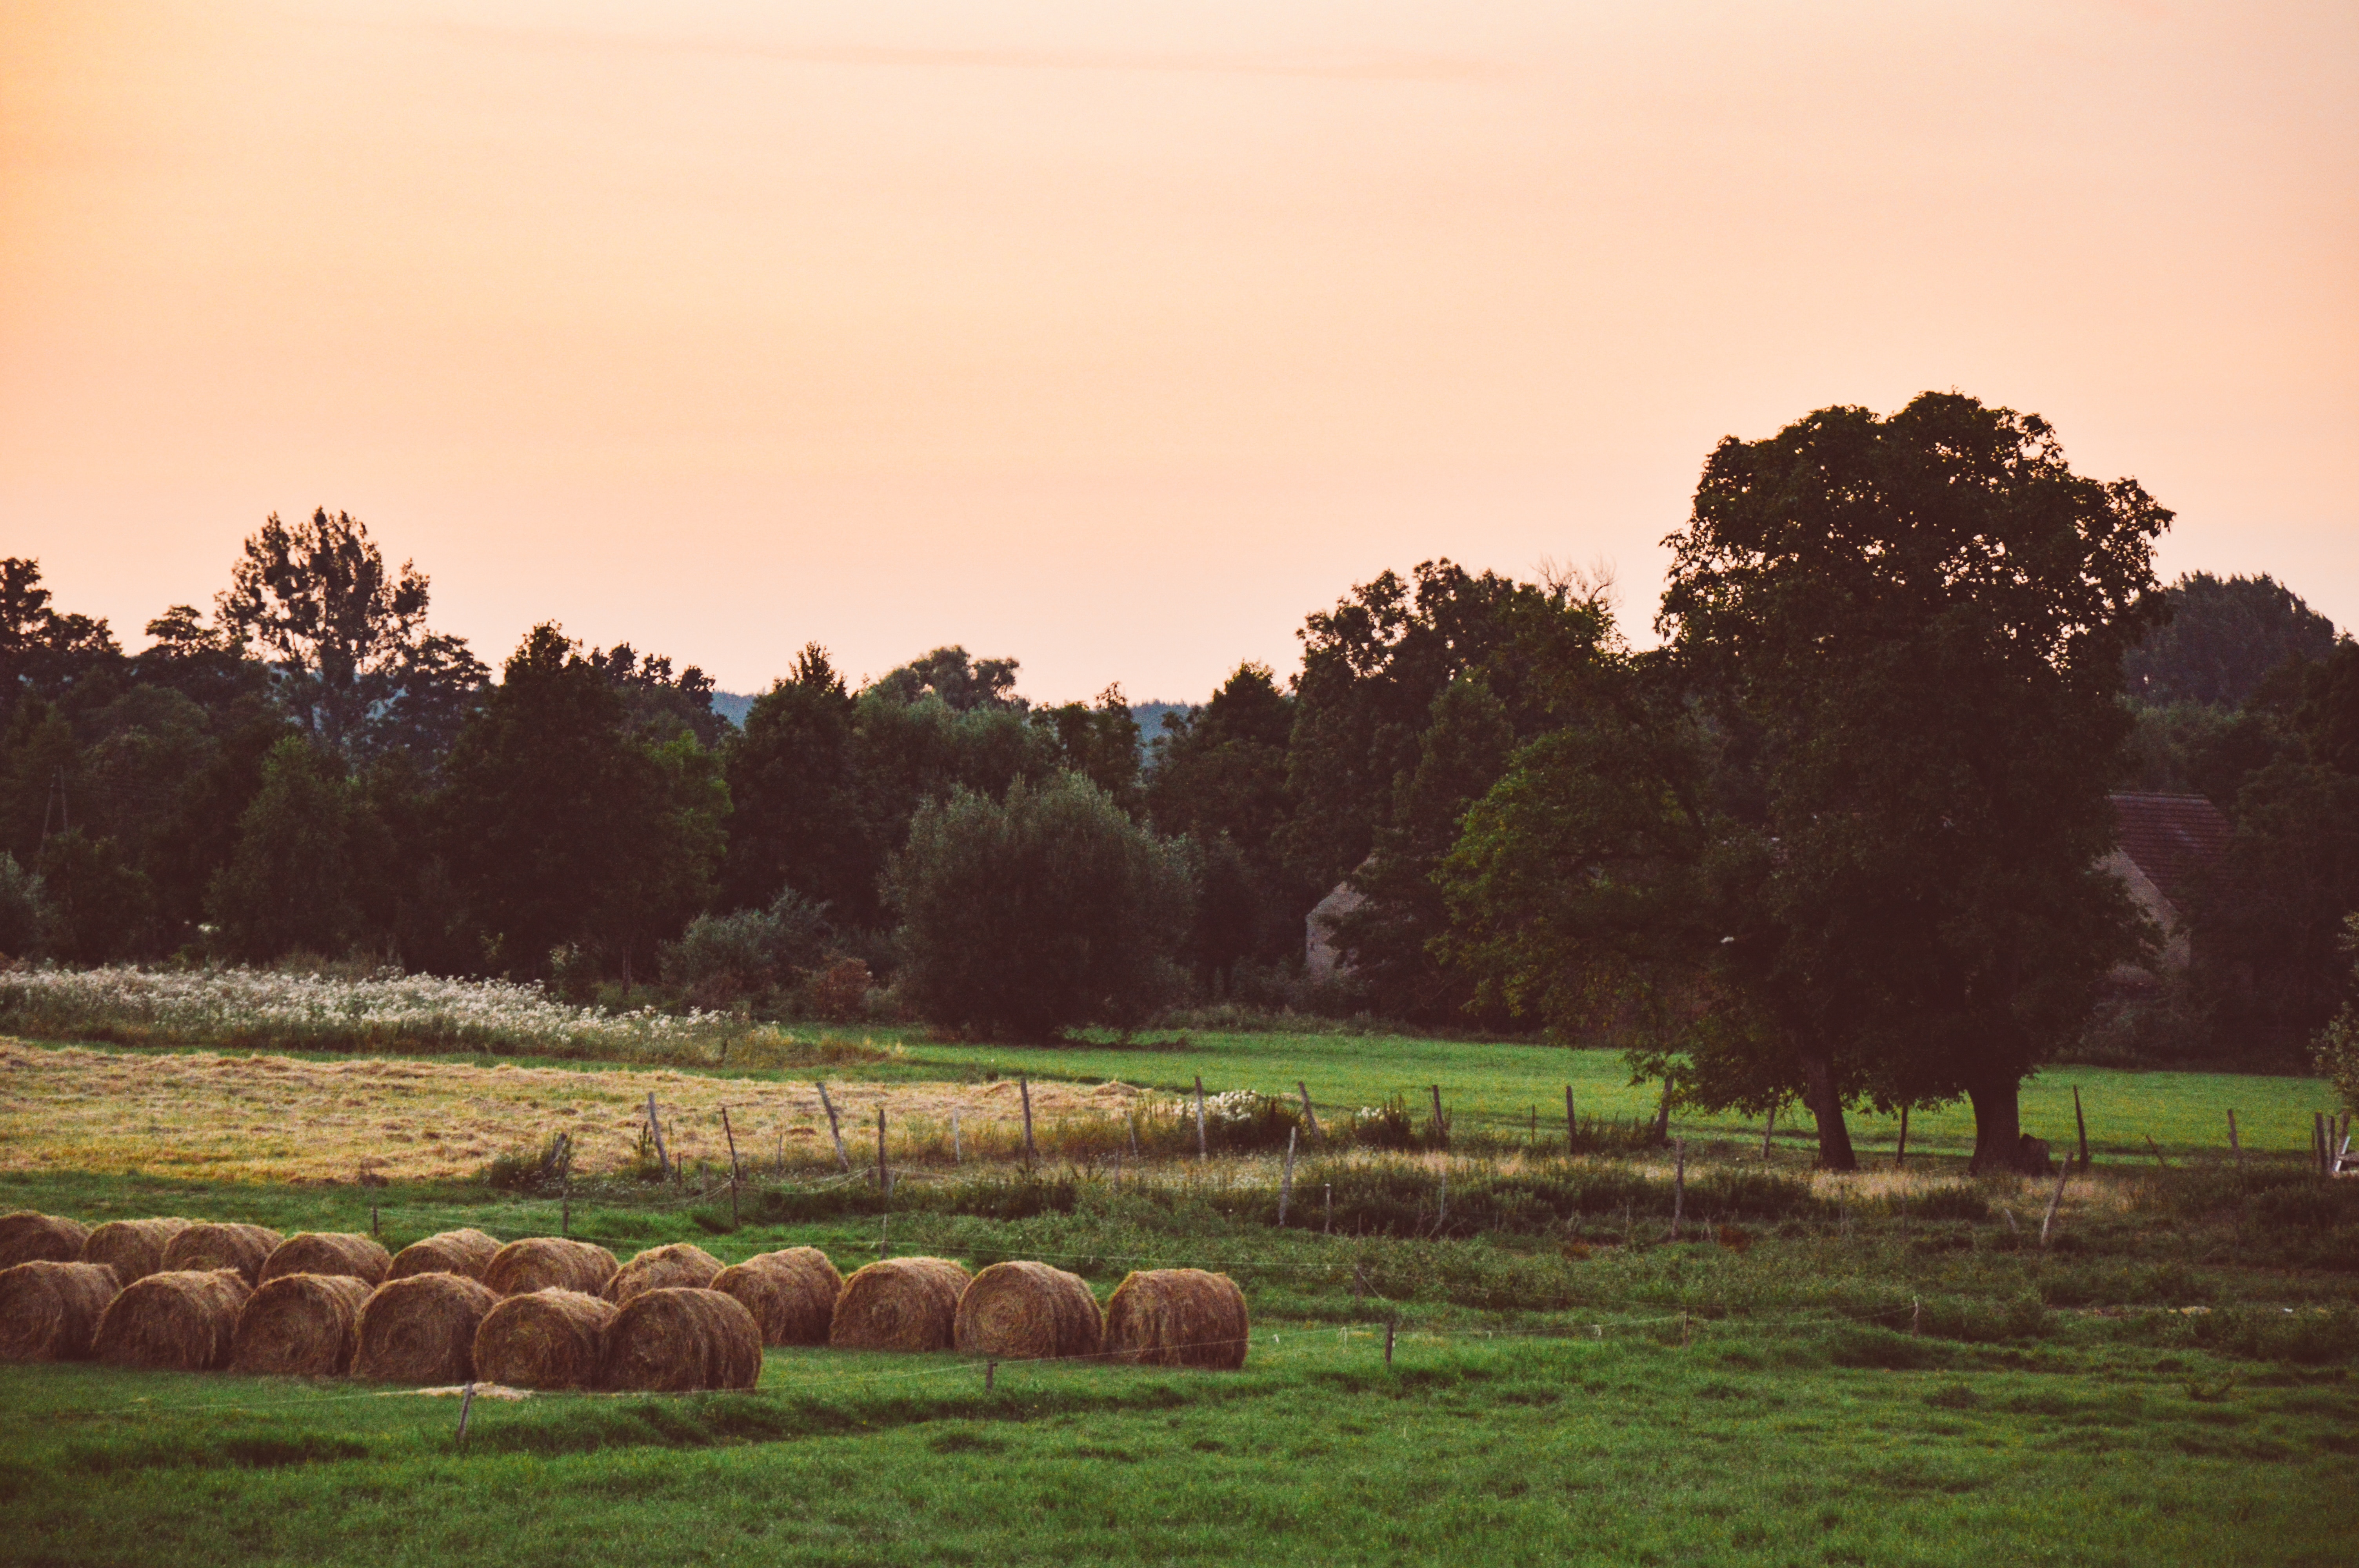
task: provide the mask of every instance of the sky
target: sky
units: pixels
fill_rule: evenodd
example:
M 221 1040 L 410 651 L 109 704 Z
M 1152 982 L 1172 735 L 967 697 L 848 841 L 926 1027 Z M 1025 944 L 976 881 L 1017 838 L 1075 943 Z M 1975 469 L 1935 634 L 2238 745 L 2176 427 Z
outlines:
M 943 643 L 1021 660 L 1030 697 L 1200 699 L 1244 658 L 1293 670 L 1302 619 L 1378 572 L 1440 557 L 1528 578 L 1549 562 L 1611 569 L 1626 622 L 1642 633 L 1705 455 L 1834 403 L 1888 411 L 1933 388 L 2047 415 L 2080 472 L 2135 476 L 2179 514 L 2160 569 L 2274 574 L 2345 628 L 2359 616 L 2359 6 L 2114 0 L 1838 3 L 973 0 L 128 4 L 0 2 L 0 554 L 38 557 L 61 607 L 107 616 L 128 646 L 168 603 L 208 604 L 262 518 L 343 509 L 433 579 L 433 621 L 495 664 L 536 622 L 700 665 L 729 689 L 759 690 L 810 641 L 871 676 Z

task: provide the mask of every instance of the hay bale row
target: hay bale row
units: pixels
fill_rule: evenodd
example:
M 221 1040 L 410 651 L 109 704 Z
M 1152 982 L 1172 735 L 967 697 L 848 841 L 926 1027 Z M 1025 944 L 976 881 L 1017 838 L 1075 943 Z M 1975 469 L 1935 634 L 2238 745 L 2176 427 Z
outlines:
M 106 1305 L 92 1337 L 92 1349 L 98 1359 L 110 1365 L 161 1370 L 201 1371 L 223 1369 L 231 1358 L 239 1314 L 253 1292 L 245 1276 L 234 1268 L 205 1271 L 169 1270 L 149 1275 L 122 1289 Z
M 373 1292 L 370 1283 L 349 1274 L 299 1272 L 280 1274 L 266 1281 L 245 1303 L 235 1327 L 230 1369 L 253 1374 L 311 1377 L 339 1377 L 348 1371 L 353 1357 L 360 1311 Z
M 29 1211 L 15 1211 L 0 1216 L 0 1269 L 28 1261 L 79 1262 L 89 1231 L 75 1220 Z
M 104 1311 L 120 1291 L 118 1277 L 111 1266 L 35 1259 L 0 1270 L 0 1362 L 24 1363 L 88 1358 L 94 1336 Z
M 763 1362 L 762 1335 L 752 1313 L 734 1296 L 703 1288 L 664 1287 L 642 1292 L 622 1304 L 606 1330 L 603 1380 L 610 1390 L 658 1392 L 752 1389 L 756 1385 Z

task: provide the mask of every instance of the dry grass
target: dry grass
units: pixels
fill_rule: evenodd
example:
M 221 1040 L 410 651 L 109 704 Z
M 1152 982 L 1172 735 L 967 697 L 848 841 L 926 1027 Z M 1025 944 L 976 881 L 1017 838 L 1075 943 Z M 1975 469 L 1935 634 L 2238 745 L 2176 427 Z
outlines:
M 0 1041 L 0 1073 L 13 1091 L 0 1105 L 0 1169 L 60 1168 L 204 1180 L 347 1183 L 361 1174 L 404 1180 L 472 1176 L 497 1154 L 565 1130 L 573 1136 L 573 1168 L 587 1174 L 625 1170 L 636 1163 L 647 1093 L 657 1095 L 670 1154 L 725 1166 L 728 1155 L 719 1112 L 725 1104 L 747 1169 L 832 1167 L 836 1158 L 818 1092 L 810 1086 L 654 1070 L 575 1070 L 375 1059 L 316 1062 L 283 1056 L 126 1053 Z M 829 1083 L 854 1167 L 874 1162 L 875 1107 L 886 1108 L 889 1160 L 946 1159 L 953 1111 L 969 1158 L 1007 1154 L 1021 1143 L 1021 1114 L 1016 1085 Z M 1043 1148 L 1053 1147 L 1055 1130 L 1080 1123 L 1117 1128 L 1138 1091 L 1119 1083 L 1090 1087 L 1044 1082 L 1030 1088 Z

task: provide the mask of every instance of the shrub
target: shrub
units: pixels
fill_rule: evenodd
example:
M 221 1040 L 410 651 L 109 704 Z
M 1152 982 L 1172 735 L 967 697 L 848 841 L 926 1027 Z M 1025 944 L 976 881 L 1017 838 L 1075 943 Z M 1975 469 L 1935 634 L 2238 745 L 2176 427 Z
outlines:
M 918 812 L 887 883 L 901 921 L 896 938 L 903 962 L 897 987 L 921 1017 L 937 1024 L 998 1037 L 1049 1039 L 1071 1024 L 1103 1023 L 1128 1028 L 1145 1020 L 1171 990 L 1178 978 L 1174 956 L 1186 931 L 1191 887 L 1179 848 L 1136 824 L 1107 794 L 1079 775 L 1065 773 L 1039 785 L 1011 784 L 1004 803 L 962 789 Z
M 682 988 L 696 1005 L 723 1009 L 786 986 L 797 971 L 817 964 L 828 934 L 825 909 L 788 888 L 766 909 L 748 909 L 723 915 L 701 915 L 690 924 L 679 940 L 664 945 L 659 954 L 664 981 Z
M 26 871 L 10 853 L 0 852 L 0 959 L 27 957 L 38 947 L 48 917 L 41 877 Z

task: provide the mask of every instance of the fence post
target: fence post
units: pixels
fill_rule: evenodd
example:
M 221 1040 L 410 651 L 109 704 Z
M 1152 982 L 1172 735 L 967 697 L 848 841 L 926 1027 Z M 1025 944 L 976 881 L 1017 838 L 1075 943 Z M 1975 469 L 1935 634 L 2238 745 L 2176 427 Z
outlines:
M 1762 1142 L 1762 1158 L 1767 1161 L 1772 1152 L 1772 1142 L 1777 1115 L 1777 1108 L 1774 1103 L 1768 1109 Z
M 839 1118 L 824 1082 L 816 1084 L 826 1114 L 829 1119 L 832 1136 L 843 1172 L 849 1175 L 851 1170 L 848 1155 L 841 1132 Z
M 1305 1081 L 1298 1079 L 1298 1085 L 1306 1121 L 1310 1134 L 1323 1144 L 1325 1141 L 1315 1114 L 1315 1109 Z
M 560 1167 L 561 1205 L 560 1226 L 560 1236 L 570 1236 L 570 1171 L 571 1150 L 571 1131 L 560 1135 L 563 1139 Z
M 1397 1318 L 1388 1318 L 1386 1324 L 1385 1347 L 1385 1364 L 1388 1369 L 1393 1364 Z
M 1909 1108 L 1904 1104 L 1901 1112 L 1894 1168 L 1899 1169 L 1904 1167 L 1908 1124 Z
M 2072 1089 L 2075 1111 L 2079 1160 L 2081 1167 L 2084 1170 L 2091 1168 L 2091 1159 L 2088 1143 L 2085 1121 L 2079 1090 L 2076 1084 Z
M 954 1109 L 951 1114 L 951 1123 L 953 1138 L 953 1165 L 962 1165 L 962 1141 L 961 1130 L 959 1113 Z
M 1679 1239 L 1683 1216 L 1684 1188 L 1684 1139 L 1674 1140 L 1675 1158 L 1675 1204 L 1671 1235 L 1673 1240 Z
M 889 1179 L 886 1160 L 886 1113 L 885 1106 L 880 1101 L 877 1109 L 876 1184 L 880 1195 L 889 1195 Z
M 456 1441 L 457 1447 L 462 1451 L 466 1441 L 469 1421 L 475 1387 L 474 1382 L 471 1379 L 464 1385 L 459 1419 Z
M 740 1166 L 728 1112 L 725 1106 L 720 1108 L 724 1129 L 724 1134 L 731 1158 L 731 1171 L 732 1223 L 734 1227 L 739 1222 L 739 1201 Z
M 2071 1168 L 2068 1162 L 2060 1169 L 2057 1184 L 2043 1218 L 2039 1234 L 2040 1246 L 2044 1249 L 2048 1243 L 2050 1227 L 2060 1206 Z
M 1037 1157 L 1034 1132 L 1032 1110 L 1028 1094 L 1028 1078 L 1019 1075 L 1019 1091 L 1023 1112 L 1026 1169 L 1031 1171 Z
M 2229 1141 L 2234 1162 L 2240 1169 L 2242 1164 L 2242 1153 L 2236 1121 L 2236 1112 L 2231 1108 L 2227 1112 Z
M 659 1166 L 669 1169 L 670 1162 L 659 1119 L 655 1094 L 651 1089 L 647 1096 L 647 1110 L 650 1130 L 658 1155 Z
M 1285 1226 L 1289 1206 L 1296 1145 L 1296 1130 L 1289 1128 L 1288 1141 L 1283 1167 L 1278 1205 L 1277 1223 L 1281 1228 Z
M 1195 1079 L 1195 1118 L 1200 1162 L 1208 1158 L 1205 1113 L 1205 1094 L 1201 1075 L 1196 1075 Z
M 1450 1145 L 1450 1134 L 1438 1084 L 1431 1086 L 1431 1096 L 1435 1131 L 1439 1146 L 1447 1149 Z
M 1568 1083 L 1565 1087 L 1565 1104 L 1567 1132 L 1567 1152 L 1569 1157 L 1577 1153 L 1577 1139 L 1578 1135 L 1573 1087 Z
M 1324 1233 L 1332 1235 L 1332 1184 L 1323 1184 L 1325 1217 L 1324 1221 Z

